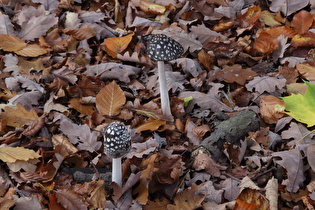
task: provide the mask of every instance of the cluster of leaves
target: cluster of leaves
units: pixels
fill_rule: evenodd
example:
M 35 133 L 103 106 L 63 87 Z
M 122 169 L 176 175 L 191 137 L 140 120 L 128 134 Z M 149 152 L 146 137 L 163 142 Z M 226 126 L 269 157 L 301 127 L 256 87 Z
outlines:
M 312 141 L 313 135 L 304 125 L 314 126 L 314 103 L 311 97 L 314 93 L 315 69 L 315 17 L 311 12 L 315 6 L 307 0 L 242 1 L 204 0 L 195 1 L 173 0 L 88 1 L 84 0 L 3 0 L 0 6 L 0 46 L 1 50 L 0 83 L 1 110 L 0 115 L 0 203 L 1 209 L 44 209 L 93 209 L 102 208 L 115 209 L 208 209 L 221 208 L 242 209 L 313 208 L 315 201 L 314 173 L 315 169 L 315 147 Z M 140 37 L 150 33 L 165 34 L 181 44 L 185 52 L 182 57 L 166 64 L 167 88 L 170 92 L 173 120 L 163 115 L 160 110 L 158 77 L 155 63 L 141 53 L 143 48 Z M 217 159 L 206 151 L 198 150 L 200 145 L 215 129 L 220 122 L 245 109 L 254 110 L 261 119 L 260 128 L 231 143 L 223 142 L 224 147 L 217 151 L 226 158 Z M 101 130 L 113 120 L 119 120 L 129 126 L 132 134 L 132 150 L 123 160 L 124 183 L 122 188 L 109 183 L 111 178 L 103 175 L 111 169 L 110 159 L 103 154 Z M 86 178 L 80 180 L 70 169 L 84 174 Z M 78 169 L 91 169 L 93 177 L 89 179 L 87 174 Z M 232 129 L 238 129 L 237 123 Z

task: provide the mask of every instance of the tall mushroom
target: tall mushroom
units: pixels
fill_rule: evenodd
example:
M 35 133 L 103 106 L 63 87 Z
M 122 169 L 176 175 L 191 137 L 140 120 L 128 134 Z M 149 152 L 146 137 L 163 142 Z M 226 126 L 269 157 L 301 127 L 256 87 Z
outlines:
M 104 151 L 106 155 L 113 158 L 112 161 L 112 182 L 113 182 L 117 183 L 121 188 L 122 184 L 122 175 L 121 158 L 130 151 L 131 145 L 131 137 L 128 131 L 128 129 L 124 124 L 124 123 L 117 121 L 113 121 L 115 122 L 110 123 L 107 127 L 103 129 L 102 133 L 104 138 Z
M 176 59 L 183 54 L 184 51 L 182 46 L 179 43 L 163 34 L 151 34 L 143 36 L 142 35 L 142 39 L 146 46 L 145 54 L 153 61 L 157 61 L 158 65 L 158 72 L 160 91 L 161 101 L 162 113 L 168 116 L 171 116 L 170 103 L 167 85 L 164 65 L 164 61 L 168 61 Z

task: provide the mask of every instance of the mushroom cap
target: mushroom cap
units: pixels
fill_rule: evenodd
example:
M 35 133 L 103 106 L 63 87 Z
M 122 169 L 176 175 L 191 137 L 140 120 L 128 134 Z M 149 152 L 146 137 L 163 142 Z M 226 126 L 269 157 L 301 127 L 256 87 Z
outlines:
M 123 156 L 129 152 L 131 147 L 131 137 L 129 133 L 127 128 L 124 123 L 117 121 L 115 121 L 111 123 L 105 128 L 104 128 L 102 132 L 104 137 L 104 151 L 107 156 L 114 158 L 118 158 Z
M 167 36 L 163 34 L 150 34 L 141 37 L 145 44 L 146 44 L 146 48 L 145 53 L 151 60 L 156 61 L 168 61 L 176 59 L 183 54 L 184 50 L 182 46 L 178 42 Z

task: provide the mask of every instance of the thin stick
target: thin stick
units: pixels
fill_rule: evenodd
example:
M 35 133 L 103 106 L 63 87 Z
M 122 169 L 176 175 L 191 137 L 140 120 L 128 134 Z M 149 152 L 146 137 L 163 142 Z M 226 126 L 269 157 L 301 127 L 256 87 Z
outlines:
M 166 78 L 164 65 L 164 61 L 158 61 L 158 71 L 160 90 L 161 102 L 162 112 L 163 114 L 168 116 L 172 116 L 170 108 L 170 103 L 168 91 L 166 82 Z
M 112 161 L 112 182 L 118 183 L 116 184 L 121 187 L 122 185 L 122 174 L 121 157 L 117 158 L 113 158 Z

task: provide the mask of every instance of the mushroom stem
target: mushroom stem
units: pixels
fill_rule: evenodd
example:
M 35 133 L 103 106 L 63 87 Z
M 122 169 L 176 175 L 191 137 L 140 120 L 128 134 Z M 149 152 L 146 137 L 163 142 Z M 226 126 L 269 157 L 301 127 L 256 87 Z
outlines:
M 166 77 L 164 65 L 164 61 L 158 61 L 158 74 L 159 78 L 160 92 L 161 102 L 162 112 L 163 114 L 168 116 L 172 116 L 170 108 L 170 103 L 168 91 L 166 81 Z
M 121 157 L 117 158 L 113 158 L 112 161 L 112 182 L 115 182 L 120 188 L 122 185 L 122 170 L 121 161 Z

